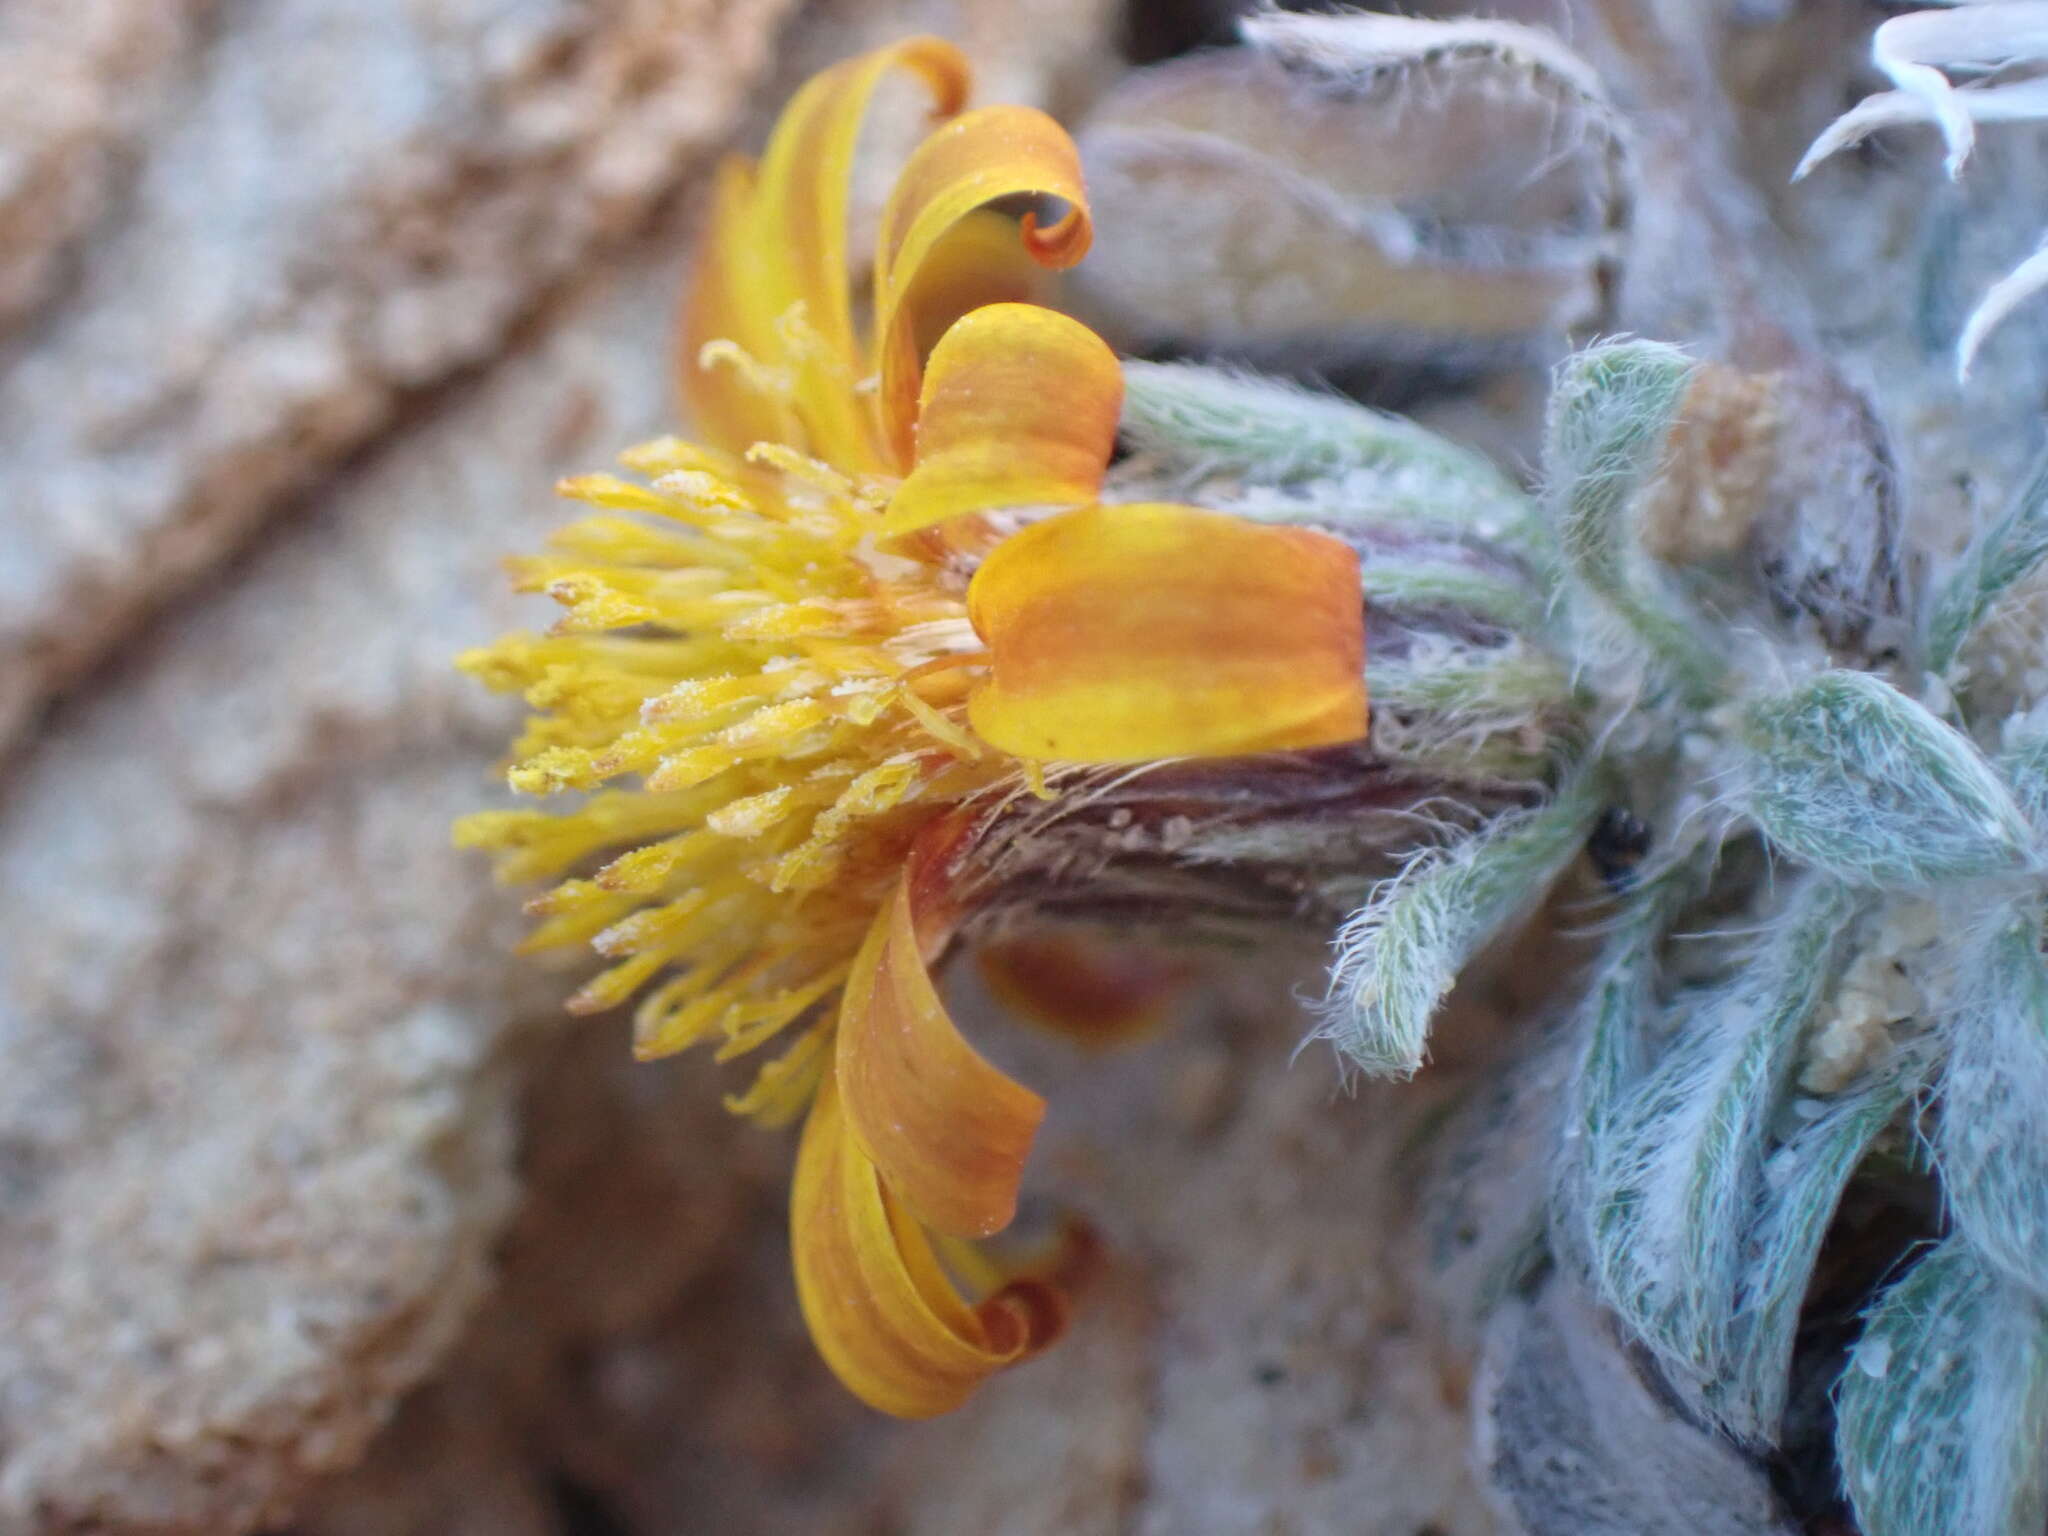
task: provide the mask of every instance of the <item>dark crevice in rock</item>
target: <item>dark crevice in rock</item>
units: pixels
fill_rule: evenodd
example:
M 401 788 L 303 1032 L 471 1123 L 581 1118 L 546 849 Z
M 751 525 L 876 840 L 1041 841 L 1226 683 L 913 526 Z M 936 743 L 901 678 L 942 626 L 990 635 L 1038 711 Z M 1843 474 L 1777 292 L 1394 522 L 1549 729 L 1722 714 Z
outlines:
M 554 1507 L 558 1536 L 633 1536 L 632 1527 L 605 1498 L 582 1483 L 564 1474 L 556 1473 L 549 1481 L 549 1494 Z

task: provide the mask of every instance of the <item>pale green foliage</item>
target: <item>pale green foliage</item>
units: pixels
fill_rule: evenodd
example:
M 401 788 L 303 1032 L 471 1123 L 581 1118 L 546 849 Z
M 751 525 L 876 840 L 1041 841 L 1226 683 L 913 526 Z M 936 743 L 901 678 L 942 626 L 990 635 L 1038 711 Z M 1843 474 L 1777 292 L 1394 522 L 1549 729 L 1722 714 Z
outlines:
M 2048 1299 L 2048 971 L 2039 948 L 2039 914 L 2029 913 L 1997 934 L 1969 964 L 1947 1023 L 1952 1047 L 1943 1083 L 1945 1109 L 1936 1146 L 1955 1225 L 1989 1264 L 2011 1283 Z
M 1252 475 L 1268 486 L 1321 485 L 1323 495 L 1294 499 L 1292 521 L 1335 514 L 1347 521 L 1391 518 L 1408 523 L 1434 524 L 1519 546 L 1536 538 L 1536 510 L 1526 494 L 1483 457 L 1406 420 L 1273 379 L 1185 364 L 1127 362 L 1121 433 L 1138 453 L 1155 461 L 1169 476 Z
M 1829 979 L 1831 954 L 1843 941 L 1846 892 L 1829 882 L 1816 886 L 1794 904 L 1801 909 L 1771 942 L 1754 942 L 1736 958 L 1737 973 L 1719 989 L 1664 1004 L 1658 996 L 1656 941 L 1696 882 L 1681 868 L 1637 890 L 1616 922 L 1582 1004 L 1584 1049 L 1575 1086 L 1555 1221 L 1559 1241 L 1593 1286 L 1657 1351 L 1670 1382 L 1698 1415 L 1748 1443 L 1771 1443 L 1783 1412 L 1794 1335 L 1813 1264 L 1843 1188 L 1871 1146 L 1925 1081 L 1927 1053 L 1901 1050 L 1849 1091 L 1826 1103 L 1800 1099 L 1790 1079 L 1798 1039 Z M 1779 1138 L 1790 1110 L 1796 1129 Z
M 1638 521 L 1641 499 L 1661 461 L 1694 365 L 1677 349 L 1649 342 L 1617 342 L 1578 354 L 1559 369 L 1550 407 L 1545 468 L 1549 477 L 1551 510 L 1564 565 L 1585 614 L 1595 620 L 1588 638 L 1596 645 L 1640 650 L 1691 693 L 1709 689 L 1725 661 L 1706 648 L 1676 584 L 1653 567 L 1642 551 Z
M 1374 702 L 1435 714 L 1454 724 L 1462 716 L 1527 716 L 1564 699 L 1569 691 L 1559 663 L 1553 658 L 1528 646 L 1512 643 L 1486 652 L 1476 661 L 1469 652 L 1442 658 L 1439 665 L 1426 655 L 1385 664 L 1373 672 Z
M 1596 1212 L 1596 1184 L 1605 1184 L 1611 1146 L 1632 1094 L 1648 1071 L 1667 1024 L 1659 991 L 1658 949 L 1665 927 L 1686 894 L 1685 871 L 1676 871 L 1631 890 L 1610 931 L 1577 1010 L 1581 1053 L 1567 1114 L 1568 1136 L 1559 1168 L 1551 1221 L 1559 1247 L 1588 1274 L 1603 1264 L 1595 1256 L 1616 1213 Z
M 2016 870 L 2030 858 L 2031 831 L 2011 793 L 1972 741 L 1892 686 L 1868 673 L 1832 669 L 1749 703 L 1742 718 L 1747 755 L 1740 798 L 1743 810 L 1779 848 L 1851 882 L 1877 888 L 1922 885 Z
M 1560 1240 L 1600 1295 L 1658 1352 L 1667 1380 L 1699 1415 L 1746 1442 L 1773 1442 L 1784 1407 L 1798 1310 L 1841 1191 L 1878 1136 L 1924 1083 L 1926 1053 L 1902 1052 L 1779 1140 L 1775 1131 L 1797 1099 L 1789 1078 L 1798 1029 L 1825 988 L 1827 952 L 1839 941 L 1842 889 L 1823 886 L 1802 898 L 1804 913 L 1721 992 L 1681 1004 L 1687 1019 L 1655 1066 L 1665 1015 L 1657 999 L 1655 941 L 1689 883 L 1669 878 L 1637 892 L 1623 912 L 1585 997 L 1585 1037 L 1557 1215 Z
M 1704 1385 L 1706 1409 L 1736 1437 L 1765 1446 L 1775 1441 L 1784 1410 L 1799 1314 L 1823 1240 L 1845 1186 L 1879 1138 L 1924 1085 L 1927 1054 L 1905 1049 L 1849 1091 L 1820 1105 L 1807 1100 L 1817 1115 L 1769 1153 L 1763 1164 L 1761 1205 L 1749 1216 L 1742 1248 L 1744 1257 L 1733 1303 L 1726 1356 Z
M 1839 1396 L 1839 1437 L 1844 1483 L 1865 1536 L 2037 1536 L 2048 1521 L 2048 1322 L 2034 1298 L 2001 1283 L 1964 1239 L 1955 1236 L 1924 1258 L 1876 1306 L 1844 1376 Z
M 1540 772 L 1559 749 L 1552 735 L 1557 717 L 1572 696 L 1569 681 L 1556 658 L 1530 644 L 1512 641 L 1488 649 L 1421 645 L 1404 658 L 1370 665 L 1369 676 L 1376 715 L 1376 739 L 1383 754 L 1402 763 L 1453 772 L 1476 764 L 1503 776 Z
M 1997 770 L 2035 831 L 2037 841 L 2048 832 L 2048 735 L 2028 735 L 2012 743 L 1997 759 Z
M 1542 601 L 1531 584 L 1470 564 L 1391 556 L 1362 564 L 1360 577 L 1368 603 L 1406 609 L 1452 608 L 1513 633 L 1539 633 L 1544 621 Z
M 1631 890 L 1610 931 L 1579 1008 L 1583 1054 L 1574 1090 L 1573 1119 L 1578 1129 L 1572 1145 L 1577 1159 L 1567 1166 L 1578 1184 L 1577 1198 L 1568 1204 L 1571 1217 L 1583 1221 L 1588 1211 L 1586 1155 L 1604 1149 L 1626 1095 L 1648 1069 L 1663 1022 L 1658 989 L 1658 945 L 1671 918 L 1689 893 L 1691 870 L 1680 867 Z
M 1644 524 L 1695 374 L 1686 355 L 1653 343 L 1621 340 L 1578 353 L 1556 374 L 1538 504 L 1415 427 L 1278 385 L 1183 366 L 1133 369 L 1131 438 L 1145 460 L 1237 511 L 1331 528 L 1359 549 L 1379 647 L 1367 659 L 1376 749 L 1390 765 L 1455 782 L 1505 772 L 1559 784 L 1549 804 L 1507 815 L 1422 856 L 1377 887 L 1340 932 L 1317 1033 L 1364 1073 L 1407 1076 L 1426 1061 L 1431 1018 L 1468 963 L 1539 903 L 1611 805 L 1633 809 L 1654 834 L 1639 866 L 1605 869 L 1616 897 L 1570 1023 L 1577 1033 L 1544 1231 L 1558 1275 L 1602 1305 L 1692 1422 L 1761 1454 L 1779 1445 L 1793 1393 L 1816 1396 L 1800 1328 L 1844 1193 L 1857 1179 L 1939 1180 L 1955 1235 L 1883 1296 L 1840 1392 L 1839 1460 L 1868 1536 L 2041 1536 L 2048 1405 L 2048 967 L 2040 948 L 2048 840 L 2048 700 L 2013 721 L 1975 721 L 1962 648 L 2048 556 L 2048 457 L 1931 593 L 1885 536 L 1866 540 L 1881 577 L 1855 587 L 1900 605 L 1879 615 L 1897 640 L 1923 615 L 1921 655 L 1932 703 L 1830 651 L 1827 581 L 1811 597 L 1734 557 L 1705 572 L 1668 567 L 1652 555 Z M 1547 527 L 1508 515 L 1511 537 L 1489 538 L 1507 510 L 1535 505 Z
M 1937 673 L 1947 673 L 1967 639 L 1989 615 L 2001 597 L 2037 569 L 2048 555 L 2048 452 L 2037 457 L 2023 485 L 2003 515 L 1974 539 L 1943 583 L 1931 609 L 1926 646 L 1928 668 Z
M 1586 1253 L 1596 1291 L 1661 1361 L 1672 1384 L 1702 1403 L 1730 1376 L 1740 1352 L 1734 1328 L 1748 1236 L 1764 1206 L 1767 1134 L 1791 1086 L 1798 1041 L 1834 978 L 1856 903 L 1845 887 L 1811 877 L 1727 982 L 1677 1002 L 1683 1024 L 1660 1059 L 1602 1109 L 1604 1123 L 1588 1148 L 1584 1179 Z
M 1531 906 L 1582 844 L 1598 805 L 1588 787 L 1573 786 L 1544 808 L 1508 816 L 1451 847 L 1418 856 L 1395 878 L 1382 884 L 1369 904 L 1347 922 L 1336 939 L 1336 956 L 1317 1034 L 1333 1043 L 1347 1062 L 1372 1075 L 1411 1075 L 1424 1063 L 1430 1018 L 1468 960 Z

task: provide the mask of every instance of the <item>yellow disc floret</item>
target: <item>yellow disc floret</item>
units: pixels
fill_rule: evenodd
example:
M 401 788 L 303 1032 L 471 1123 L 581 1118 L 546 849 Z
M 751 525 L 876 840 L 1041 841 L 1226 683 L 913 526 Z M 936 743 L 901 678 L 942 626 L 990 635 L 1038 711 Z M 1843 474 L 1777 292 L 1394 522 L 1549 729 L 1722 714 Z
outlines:
M 966 689 L 984 659 L 967 620 L 963 572 L 880 549 L 876 526 L 889 492 L 792 453 L 758 452 L 741 462 L 668 438 L 634 450 L 624 462 L 646 482 L 595 474 L 564 481 L 561 493 L 604 511 L 562 529 L 544 555 L 509 562 L 520 589 L 547 593 L 566 610 L 549 635 L 514 635 L 462 657 L 460 665 L 495 689 L 521 692 L 534 711 L 507 777 L 515 789 L 537 795 L 590 792 L 574 810 L 488 811 L 463 820 L 459 842 L 500 852 L 508 880 L 556 877 L 623 843 L 631 850 L 535 899 L 529 950 L 589 944 L 613 962 L 571 999 L 576 1012 L 615 1007 L 667 972 L 635 1010 L 635 1052 L 649 1058 L 711 1040 L 725 1058 L 762 1046 L 833 993 L 898 875 L 912 834 L 937 811 L 1015 777 L 1015 763 L 984 749 L 965 728 Z M 825 1056 L 805 1040 L 734 1105 L 776 1123 L 801 1110 Z M 627 776 L 641 783 L 630 792 L 602 787 Z

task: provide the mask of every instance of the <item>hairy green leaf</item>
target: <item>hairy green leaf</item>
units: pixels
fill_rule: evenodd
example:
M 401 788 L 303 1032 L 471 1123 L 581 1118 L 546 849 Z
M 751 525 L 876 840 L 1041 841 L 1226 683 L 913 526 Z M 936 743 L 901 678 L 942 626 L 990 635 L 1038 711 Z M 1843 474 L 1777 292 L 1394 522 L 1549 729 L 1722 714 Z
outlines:
M 1430 1020 L 1465 964 L 1508 925 L 1537 902 L 1581 847 L 1599 807 L 1590 787 L 1576 780 L 1543 808 L 1506 816 L 1448 849 L 1427 852 L 1377 889 L 1371 901 L 1345 924 L 1334 941 L 1337 954 L 1315 1037 L 1330 1040 L 1349 1064 L 1373 1076 L 1411 1076 L 1424 1062 Z
M 1738 803 L 1779 848 L 1853 883 L 1871 887 L 1917 886 L 2020 869 L 2030 860 L 2031 830 L 2006 785 L 1970 740 L 1880 678 L 1836 668 L 1748 704 L 1743 723 L 1748 754 Z
M 1885 1294 L 1873 1310 L 1838 1390 L 1837 1446 L 1844 1482 L 1864 1536 L 2038 1536 L 2048 1521 L 2048 1319 L 2031 1296 L 2003 1284 L 1962 1236 L 1943 1242 Z

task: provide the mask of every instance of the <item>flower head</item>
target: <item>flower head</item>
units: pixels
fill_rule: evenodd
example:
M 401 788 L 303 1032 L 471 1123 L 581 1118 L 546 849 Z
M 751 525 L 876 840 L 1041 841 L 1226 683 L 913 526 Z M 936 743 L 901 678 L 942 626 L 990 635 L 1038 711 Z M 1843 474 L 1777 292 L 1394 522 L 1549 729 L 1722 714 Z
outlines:
M 920 38 L 836 65 L 797 94 L 758 164 L 727 165 L 686 308 L 679 372 L 699 441 L 662 438 L 624 457 L 635 478 L 583 475 L 560 489 L 598 510 L 511 566 L 520 588 L 552 596 L 565 612 L 548 635 L 513 635 L 463 658 L 466 669 L 533 706 L 508 778 L 515 791 L 581 796 L 568 810 L 486 811 L 459 824 L 458 841 L 494 850 L 508 879 L 564 878 L 534 903 L 533 949 L 589 944 L 611 963 L 570 999 L 579 1013 L 634 1002 L 635 1051 L 650 1058 L 708 1041 L 722 1060 L 781 1045 L 729 1107 L 775 1125 L 809 1111 L 792 1192 L 792 1237 L 801 1303 L 823 1355 L 856 1393 L 887 1412 L 920 1417 L 956 1406 L 990 1373 L 1048 1343 L 1065 1314 L 1055 1275 L 1000 1273 L 970 1245 L 1008 1225 L 1043 1101 L 984 1061 L 948 1018 L 928 972 L 967 912 L 961 853 L 1015 802 L 1049 794 L 1062 765 L 1247 753 L 1356 740 L 1366 729 L 1357 557 L 1337 540 L 1175 505 L 1098 505 L 1122 398 L 1117 360 L 1085 326 L 1021 299 L 1087 248 L 1090 220 L 1072 143 L 1043 113 L 1008 106 L 963 113 L 965 64 L 947 44 Z M 858 127 L 878 82 L 899 66 L 922 78 L 946 121 L 910 155 L 884 213 L 865 327 L 845 278 L 847 179 Z M 1003 210 L 1049 199 L 1066 207 L 1050 224 Z

